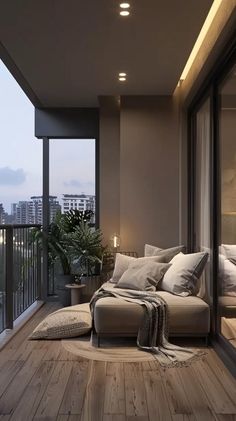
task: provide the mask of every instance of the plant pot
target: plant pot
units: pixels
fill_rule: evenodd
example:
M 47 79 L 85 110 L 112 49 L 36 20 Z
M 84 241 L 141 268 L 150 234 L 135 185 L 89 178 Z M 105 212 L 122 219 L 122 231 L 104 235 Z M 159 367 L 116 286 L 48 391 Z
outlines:
M 90 276 L 82 276 L 81 279 L 81 284 L 87 285 L 86 286 L 82 292 L 82 302 L 89 302 L 91 299 L 95 291 L 100 288 L 103 282 L 102 283 L 102 279 L 100 275 L 94 275 Z
M 70 290 L 66 288 L 65 287 L 66 284 L 69 284 L 74 282 L 74 275 L 67 275 L 61 274 L 56 276 L 56 292 L 59 298 L 59 300 L 64 307 L 69 306 L 71 305 L 71 301 Z

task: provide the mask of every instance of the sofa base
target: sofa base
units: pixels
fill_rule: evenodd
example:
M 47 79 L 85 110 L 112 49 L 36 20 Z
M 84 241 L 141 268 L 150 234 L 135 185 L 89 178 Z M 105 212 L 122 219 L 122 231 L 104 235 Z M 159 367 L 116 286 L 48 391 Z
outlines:
M 99 334 L 94 331 L 95 332 L 92 332 L 96 334 L 97 342 L 97 347 L 101 348 L 101 343 L 102 339 L 107 338 L 127 337 L 137 337 L 137 333 L 111 333 Z M 169 338 L 186 338 L 199 339 L 203 339 L 204 341 L 205 346 L 208 347 L 209 345 L 209 335 L 204 333 L 192 334 L 193 333 L 188 334 L 184 333 L 185 334 L 177 334 L 169 335 Z

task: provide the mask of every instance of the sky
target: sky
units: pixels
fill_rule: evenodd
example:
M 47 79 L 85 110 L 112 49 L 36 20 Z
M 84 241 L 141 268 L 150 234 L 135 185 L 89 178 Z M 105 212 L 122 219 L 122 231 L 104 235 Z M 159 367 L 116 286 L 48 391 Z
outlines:
M 31 196 L 42 194 L 42 141 L 34 137 L 34 107 L 1 60 L 0 61 L 0 177 L 0 203 L 3 203 L 4 209 L 8 212 L 10 212 L 11 203 L 17 202 L 21 200 L 29 200 Z M 91 140 L 50 140 L 50 194 L 56 195 L 61 203 L 61 197 L 63 193 L 67 193 L 78 194 L 82 193 L 95 194 L 95 141 Z

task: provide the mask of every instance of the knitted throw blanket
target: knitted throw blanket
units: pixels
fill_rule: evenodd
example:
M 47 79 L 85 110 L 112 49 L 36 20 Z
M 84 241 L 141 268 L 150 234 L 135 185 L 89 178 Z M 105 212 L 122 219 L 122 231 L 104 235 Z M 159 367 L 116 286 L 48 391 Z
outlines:
M 163 366 L 167 367 L 183 365 L 189 365 L 189 363 L 205 354 L 203 351 L 195 351 L 172 344 L 168 340 L 168 306 L 161 296 L 156 292 L 141 291 L 113 288 L 105 286 L 95 292 L 90 302 L 90 307 L 93 319 L 95 305 L 98 300 L 105 297 L 115 297 L 130 302 L 137 303 L 145 308 L 144 318 L 142 324 L 139 329 L 137 339 L 137 346 L 142 350 L 152 352 L 154 356 L 159 362 Z

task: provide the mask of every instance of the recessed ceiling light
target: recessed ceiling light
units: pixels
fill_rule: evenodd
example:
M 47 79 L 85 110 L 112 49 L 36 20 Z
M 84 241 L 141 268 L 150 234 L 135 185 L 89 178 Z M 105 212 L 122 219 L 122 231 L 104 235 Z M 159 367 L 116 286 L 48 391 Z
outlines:
M 126 81 L 126 78 L 124 77 L 119 77 L 119 81 L 123 81 L 121 82 Z
M 120 72 L 119 75 L 121 77 L 126 77 L 128 75 L 126 73 L 122 72 Z
M 125 3 L 120 3 L 120 7 L 124 9 L 128 9 L 130 6 L 130 4 L 128 3 L 123 2 Z
M 129 11 L 123 10 L 121 12 L 120 10 L 120 15 L 123 16 L 127 16 L 131 13 Z

